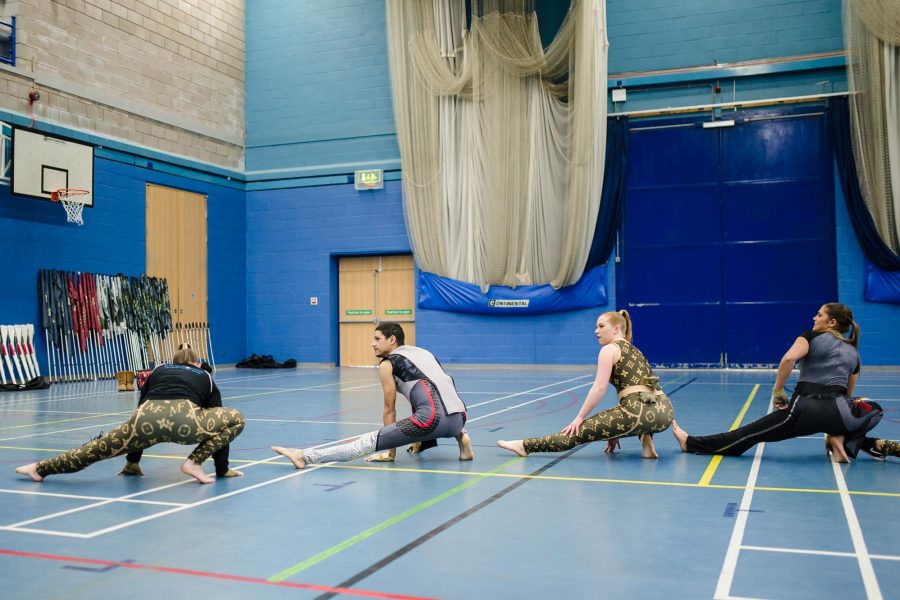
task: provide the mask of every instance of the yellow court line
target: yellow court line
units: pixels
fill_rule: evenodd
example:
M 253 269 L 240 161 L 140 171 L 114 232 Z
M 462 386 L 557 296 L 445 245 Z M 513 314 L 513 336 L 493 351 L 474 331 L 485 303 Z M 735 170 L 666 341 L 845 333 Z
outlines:
M 699 486 L 708 486 L 722 459 L 722 455 L 716 455 L 712 457 L 699 482 Z M 761 384 L 756 384 L 751 391 L 746 401 L 729 430 L 733 431 L 739 426 L 755 396 Z
M 347 469 L 396 472 L 423 473 L 511 478 L 591 483 L 614 483 L 619 484 L 698 488 L 736 490 L 746 490 L 749 486 L 741 485 L 711 484 L 703 485 L 696 483 L 599 478 L 534 475 L 429 469 L 351 465 L 325 464 L 321 468 L 332 469 Z M 833 489 L 799 488 L 767 486 L 758 486 L 751 489 L 758 491 L 764 491 L 794 493 L 806 493 L 839 494 L 839 490 Z M 900 492 L 849 491 L 851 494 L 890 497 L 900 498 Z M 275 465 L 294 466 L 288 462 L 272 461 L 265 464 Z
M 693 488 L 736 490 L 746 490 L 749 486 L 739 485 L 711 484 L 702 485 L 698 483 L 655 481 L 544 475 L 532 475 L 451 470 L 358 465 L 324 464 L 317 467 L 329 469 L 341 469 L 433 474 L 496 477 L 584 483 L 604 483 Z M 839 494 L 839 490 L 833 489 L 798 488 L 766 486 L 748 488 L 757 491 L 796 493 Z M 850 491 L 850 495 L 900 498 L 900 492 L 854 491 Z M 22 450 L 59 453 L 67 450 L 0 445 L 0 449 Z M 184 460 L 184 455 L 161 455 L 144 453 L 142 457 L 163 459 Z M 258 459 L 238 459 L 230 458 L 230 462 L 238 464 L 249 463 L 259 463 Z M 295 467 L 288 461 L 271 461 L 264 464 L 270 465 Z

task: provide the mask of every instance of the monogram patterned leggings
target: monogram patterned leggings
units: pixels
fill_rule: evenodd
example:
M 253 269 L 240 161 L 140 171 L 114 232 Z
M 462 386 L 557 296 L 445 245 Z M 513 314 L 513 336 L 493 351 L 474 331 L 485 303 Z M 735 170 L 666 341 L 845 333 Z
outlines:
M 883 439 L 882 442 L 881 449 L 880 449 L 883 454 L 892 456 L 896 457 L 900 457 L 900 442 L 892 440 Z
M 200 464 L 239 435 L 244 427 L 244 416 L 235 409 L 220 407 L 205 409 L 186 399 L 176 400 L 149 400 L 137 408 L 130 419 L 99 438 L 92 440 L 80 447 L 37 463 L 36 470 L 39 475 L 44 476 L 53 474 L 77 472 L 96 462 L 166 442 L 188 445 L 199 444 L 188 458 L 194 462 Z
M 618 405 L 593 415 L 583 421 L 578 435 L 569 438 L 561 433 L 553 434 L 538 438 L 527 438 L 523 440 L 526 453 L 539 452 L 561 452 L 569 450 L 583 443 L 614 439 L 664 431 L 669 427 L 674 417 L 674 412 L 670 400 L 663 394 L 657 395 L 645 392 L 636 392 L 622 397 Z

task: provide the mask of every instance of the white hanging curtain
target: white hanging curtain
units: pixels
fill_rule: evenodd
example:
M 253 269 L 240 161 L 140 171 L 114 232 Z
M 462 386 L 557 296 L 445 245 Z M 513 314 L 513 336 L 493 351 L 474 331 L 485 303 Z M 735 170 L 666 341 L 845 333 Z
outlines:
M 472 26 L 467 32 L 465 0 L 387 0 L 388 41 L 397 134 L 403 169 L 404 207 L 408 231 L 418 264 L 424 271 L 480 285 L 532 285 L 549 283 L 558 288 L 579 281 L 589 252 L 599 207 L 605 154 L 607 55 L 605 4 L 599 0 L 574 0 L 556 38 L 546 50 L 542 47 L 532 0 L 472 0 Z
M 845 45 L 847 49 L 853 149 L 862 196 L 872 216 L 880 237 L 896 253 L 900 253 L 900 0 L 844 0 Z

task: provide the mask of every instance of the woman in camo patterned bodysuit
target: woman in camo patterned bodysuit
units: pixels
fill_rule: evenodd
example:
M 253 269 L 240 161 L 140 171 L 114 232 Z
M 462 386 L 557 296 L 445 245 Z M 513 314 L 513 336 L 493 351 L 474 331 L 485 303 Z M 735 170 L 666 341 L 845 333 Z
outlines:
M 673 420 L 674 411 L 670 401 L 659 385 L 646 358 L 631 342 L 632 336 L 631 320 L 627 310 L 603 313 L 597 320 L 595 333 L 602 347 L 599 353 L 597 370 L 594 382 L 576 418 L 560 432 L 542 437 L 511 441 L 497 440 L 499 446 L 523 456 L 533 452 L 564 452 L 586 442 L 607 441 L 606 452 L 612 453 L 622 437 L 640 437 L 643 458 L 657 458 L 651 434 L 666 430 Z M 610 382 L 616 388 L 619 400 L 618 405 L 587 417 L 600 401 Z

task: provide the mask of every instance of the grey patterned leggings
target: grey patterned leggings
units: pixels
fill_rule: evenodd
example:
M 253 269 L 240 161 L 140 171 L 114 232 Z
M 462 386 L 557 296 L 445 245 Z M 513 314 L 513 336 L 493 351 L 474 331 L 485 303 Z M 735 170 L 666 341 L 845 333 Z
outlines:
M 130 419 L 99 438 L 92 440 L 80 447 L 37 463 L 36 470 L 41 477 L 53 474 L 77 472 L 96 462 L 166 442 L 188 445 L 199 444 L 188 458 L 194 462 L 200 464 L 239 435 L 244 427 L 244 416 L 235 409 L 220 407 L 205 409 L 186 399 L 178 400 L 149 400 L 137 408 Z
M 523 440 L 526 453 L 539 452 L 564 452 L 584 443 L 614 439 L 664 431 L 669 427 L 674 417 L 674 410 L 668 397 L 661 393 L 636 392 L 623 397 L 617 406 L 592 415 L 583 421 L 578 435 L 570 438 L 561 433 L 557 433 L 538 438 L 527 438 Z

